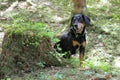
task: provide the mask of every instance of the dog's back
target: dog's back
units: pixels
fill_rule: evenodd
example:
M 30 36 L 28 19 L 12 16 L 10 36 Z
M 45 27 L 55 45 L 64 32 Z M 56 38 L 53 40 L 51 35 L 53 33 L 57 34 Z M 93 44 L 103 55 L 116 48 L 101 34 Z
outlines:
M 71 49 L 72 45 L 71 46 L 72 40 L 72 35 L 70 29 L 69 31 L 65 33 L 61 36 L 59 36 L 60 41 L 55 44 L 54 48 L 55 48 L 57 52 L 62 53 L 69 51 Z M 58 49 L 61 48 L 61 50 Z

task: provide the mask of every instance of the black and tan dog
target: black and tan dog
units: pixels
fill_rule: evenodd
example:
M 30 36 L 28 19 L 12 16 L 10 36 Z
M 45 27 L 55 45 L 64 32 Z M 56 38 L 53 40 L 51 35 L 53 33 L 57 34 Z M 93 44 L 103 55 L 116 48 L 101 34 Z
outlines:
M 62 53 L 67 52 L 67 54 L 62 57 L 69 58 L 70 58 L 71 55 L 76 53 L 76 49 L 79 49 L 80 54 L 79 52 L 80 65 L 81 64 L 82 64 L 84 56 L 85 51 L 86 39 L 86 26 L 89 26 L 90 24 L 90 19 L 86 16 L 82 14 L 77 14 L 72 17 L 69 31 L 64 34 L 61 36 L 60 37 L 60 41 L 55 44 L 54 48 L 55 48 L 57 52 Z M 58 49 L 61 48 L 61 50 Z

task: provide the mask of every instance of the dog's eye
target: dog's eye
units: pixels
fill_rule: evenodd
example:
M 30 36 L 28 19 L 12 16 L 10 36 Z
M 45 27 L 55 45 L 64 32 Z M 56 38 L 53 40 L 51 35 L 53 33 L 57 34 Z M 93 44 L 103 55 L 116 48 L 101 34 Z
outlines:
M 76 20 L 76 18 L 73 19 Z

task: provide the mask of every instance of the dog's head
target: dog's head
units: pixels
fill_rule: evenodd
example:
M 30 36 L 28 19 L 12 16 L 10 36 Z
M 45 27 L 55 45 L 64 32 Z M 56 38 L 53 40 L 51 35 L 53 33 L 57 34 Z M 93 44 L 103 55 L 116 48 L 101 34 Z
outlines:
M 71 25 L 70 26 L 74 28 L 77 34 L 78 33 L 82 33 L 82 32 L 85 27 L 85 26 L 89 26 L 90 24 L 90 19 L 86 16 L 82 14 L 77 14 L 73 16 L 71 20 Z

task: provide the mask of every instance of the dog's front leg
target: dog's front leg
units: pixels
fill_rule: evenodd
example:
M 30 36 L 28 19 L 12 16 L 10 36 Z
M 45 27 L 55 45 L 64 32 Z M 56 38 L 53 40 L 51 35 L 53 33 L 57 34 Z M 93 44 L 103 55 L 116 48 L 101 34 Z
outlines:
M 84 58 L 85 48 L 86 42 L 82 42 L 82 43 L 79 49 L 80 53 L 79 54 L 80 66 L 83 64 Z

